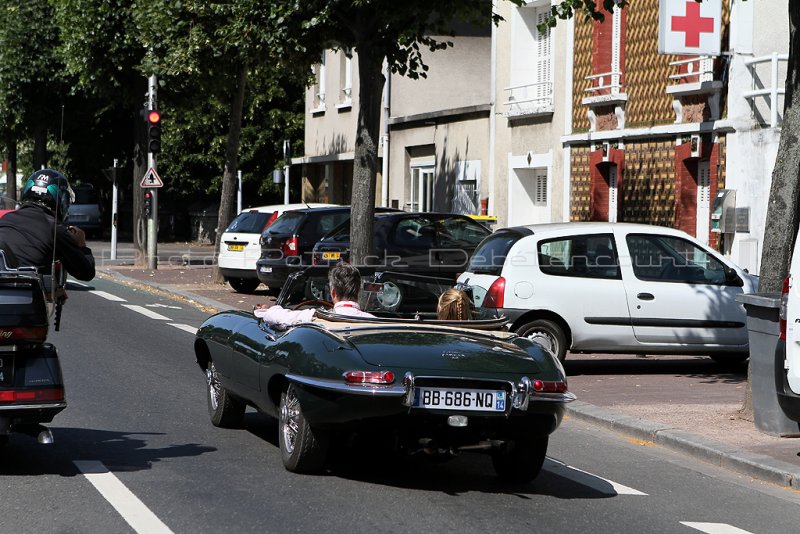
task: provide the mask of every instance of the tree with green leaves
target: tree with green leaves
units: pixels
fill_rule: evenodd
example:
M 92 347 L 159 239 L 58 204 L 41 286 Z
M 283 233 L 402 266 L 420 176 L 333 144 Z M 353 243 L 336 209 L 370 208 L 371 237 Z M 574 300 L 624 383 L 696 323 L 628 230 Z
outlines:
M 264 47 L 258 39 L 254 39 L 256 19 L 250 2 L 162 2 L 156 1 L 138 6 L 135 18 L 145 46 L 148 51 L 144 65 L 146 69 L 159 74 L 165 81 L 165 85 L 174 86 L 181 92 L 188 91 L 195 99 L 198 94 L 211 95 L 216 102 L 224 102 L 227 113 L 219 211 L 215 245 L 215 250 L 219 251 L 221 235 L 235 214 L 236 175 L 239 165 L 243 120 L 253 108 L 247 104 L 263 105 L 266 98 L 273 97 L 283 105 L 288 104 L 278 98 L 286 92 L 286 85 L 302 86 L 293 81 L 294 68 L 276 69 L 272 49 Z M 256 85 L 260 95 L 250 97 L 247 90 Z M 290 115 L 283 118 L 287 124 L 298 124 Z M 269 10 L 268 4 L 262 7 Z
M 131 184 L 134 192 L 138 191 L 139 184 L 147 169 L 147 157 L 139 142 L 143 121 L 140 112 L 144 105 L 147 80 L 140 67 L 144 59 L 145 50 L 138 38 L 134 17 L 135 4 L 122 0 L 52 0 L 54 26 L 60 28 L 61 38 L 58 53 L 64 64 L 67 73 L 75 78 L 73 92 L 79 93 L 94 105 L 90 116 L 84 115 L 86 122 L 95 128 L 86 128 L 96 134 L 92 141 L 95 149 L 94 162 L 97 168 L 109 167 L 115 157 L 123 162 L 132 160 Z M 143 202 L 140 195 L 133 194 L 133 229 L 138 229 L 143 218 Z M 109 139 L 108 161 L 96 161 L 98 154 L 96 148 L 101 140 Z M 144 244 L 141 232 L 134 231 L 133 237 L 135 246 L 143 259 Z
M 47 152 L 48 132 L 58 127 L 61 105 L 64 101 L 67 80 L 63 67 L 56 53 L 60 31 L 52 26 L 52 9 L 47 0 L 24 1 L 2 0 L 0 10 L 6 14 L 5 22 L 0 28 L 0 134 L 10 163 L 7 183 L 9 195 L 15 195 L 18 143 L 26 138 L 33 141 L 32 168 L 39 168 L 48 163 Z

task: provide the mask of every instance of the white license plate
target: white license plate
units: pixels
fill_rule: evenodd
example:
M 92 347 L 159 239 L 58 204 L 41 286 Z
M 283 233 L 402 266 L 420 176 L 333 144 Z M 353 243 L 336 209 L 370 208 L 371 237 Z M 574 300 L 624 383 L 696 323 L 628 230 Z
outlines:
M 453 388 L 430 388 L 420 387 L 415 389 L 415 397 L 413 407 L 420 408 L 447 410 L 476 411 L 505 412 L 507 398 L 505 390 L 480 390 Z
M 265 267 L 263 266 L 259 268 L 260 272 L 265 273 L 272 273 L 272 267 Z

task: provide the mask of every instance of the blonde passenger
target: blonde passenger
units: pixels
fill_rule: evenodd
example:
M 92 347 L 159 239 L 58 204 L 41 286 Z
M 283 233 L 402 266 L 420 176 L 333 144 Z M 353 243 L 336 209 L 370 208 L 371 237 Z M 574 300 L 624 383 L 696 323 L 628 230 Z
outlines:
M 437 310 L 437 318 L 440 320 L 469 320 L 473 318 L 472 304 L 466 293 L 455 288 L 449 288 L 439 298 Z

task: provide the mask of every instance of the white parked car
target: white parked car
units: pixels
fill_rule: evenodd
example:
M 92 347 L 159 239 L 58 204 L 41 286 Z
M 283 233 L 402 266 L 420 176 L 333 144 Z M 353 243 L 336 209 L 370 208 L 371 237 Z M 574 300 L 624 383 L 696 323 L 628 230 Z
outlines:
M 482 315 L 503 314 L 510 319 L 511 329 L 522 335 L 548 338 L 559 358 L 564 361 L 567 351 L 591 353 L 654 353 L 707 355 L 718 361 L 733 362 L 744 361 L 748 356 L 748 336 L 744 306 L 735 300 L 737 294 L 756 291 L 758 278 L 749 274 L 718 253 L 681 231 L 664 227 L 637 224 L 592 222 L 532 225 L 498 230 L 479 244 L 472 256 L 467 270 L 457 281 L 471 287 L 474 301 Z
M 331 204 L 309 203 L 261 206 L 245 209 L 234 218 L 221 237 L 220 250 L 218 258 L 218 265 L 225 279 L 236 292 L 253 292 L 260 284 L 256 271 L 256 262 L 261 254 L 259 239 L 262 232 L 266 228 L 285 211 L 303 208 L 331 206 Z

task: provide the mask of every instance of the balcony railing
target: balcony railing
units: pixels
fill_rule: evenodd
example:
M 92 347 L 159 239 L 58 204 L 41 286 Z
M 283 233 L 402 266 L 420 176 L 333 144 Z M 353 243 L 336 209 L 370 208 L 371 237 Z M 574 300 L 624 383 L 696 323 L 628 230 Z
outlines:
M 549 81 L 506 87 L 504 90 L 509 94 L 505 103 L 507 107 L 506 116 L 518 116 L 552 112 L 553 110 L 553 84 Z
M 678 84 L 712 82 L 714 77 L 713 68 L 713 59 L 708 56 L 697 56 L 699 57 L 674 61 L 669 63 L 670 66 L 677 67 L 678 72 L 669 76 L 669 80 L 677 80 Z
M 585 89 L 586 92 L 595 93 L 593 96 L 608 95 L 617 95 L 621 93 L 621 84 L 620 82 L 622 73 L 618 71 L 611 71 L 604 73 L 596 74 L 584 77 L 593 85 Z
M 779 122 L 779 110 L 778 99 L 779 95 L 785 95 L 785 90 L 782 84 L 779 80 L 779 63 L 788 61 L 788 54 L 779 54 L 775 51 L 771 55 L 758 57 L 748 60 L 744 62 L 750 71 L 753 81 L 753 90 L 743 93 L 744 97 L 751 101 L 751 105 L 755 106 L 755 98 L 765 98 L 770 109 L 770 127 L 775 128 Z M 768 86 L 762 85 L 757 89 L 755 85 L 761 81 L 756 72 L 756 66 L 763 63 L 770 63 L 770 80 Z

